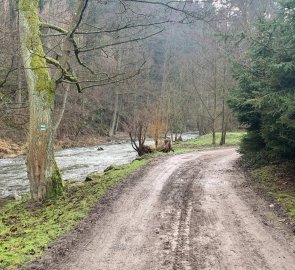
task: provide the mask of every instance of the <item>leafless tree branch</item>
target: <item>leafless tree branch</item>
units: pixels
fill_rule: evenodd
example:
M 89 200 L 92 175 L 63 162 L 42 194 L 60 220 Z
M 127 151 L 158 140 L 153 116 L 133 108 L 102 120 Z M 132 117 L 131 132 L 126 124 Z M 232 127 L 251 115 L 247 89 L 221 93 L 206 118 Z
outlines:
M 96 47 L 83 49 L 79 49 L 79 53 L 83 53 L 96 50 L 99 50 L 107 47 L 119 45 L 134 42 L 144 40 L 156 35 L 164 31 L 164 29 L 161 29 L 161 30 L 146 36 L 122 41 L 111 43 Z
M 9 69 L 6 74 L 5 73 L 4 79 L 1 83 L 0 81 L 0 88 L 1 88 L 6 84 L 10 74 L 17 69 L 12 67 L 14 66 L 14 57 L 12 57 L 11 64 Z

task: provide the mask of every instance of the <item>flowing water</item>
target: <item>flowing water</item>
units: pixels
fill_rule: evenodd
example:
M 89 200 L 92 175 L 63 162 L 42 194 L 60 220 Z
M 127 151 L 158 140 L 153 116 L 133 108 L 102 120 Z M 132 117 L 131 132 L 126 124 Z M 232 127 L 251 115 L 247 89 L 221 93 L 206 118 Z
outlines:
M 107 167 L 111 165 L 120 165 L 128 163 L 135 159 L 137 155 L 129 143 L 109 144 L 89 147 L 77 148 L 72 148 L 56 152 L 55 157 L 64 179 L 69 180 L 71 179 L 83 181 L 87 175 L 93 172 L 102 172 Z M 17 194 L 25 193 L 29 191 L 29 182 L 27 178 L 25 163 L 25 157 L 21 156 L 16 158 L 0 159 L 0 198 L 4 198 Z M 194 138 L 198 135 L 195 133 L 186 133 L 181 136 L 185 140 Z M 100 152 L 96 149 L 101 146 L 104 150 Z

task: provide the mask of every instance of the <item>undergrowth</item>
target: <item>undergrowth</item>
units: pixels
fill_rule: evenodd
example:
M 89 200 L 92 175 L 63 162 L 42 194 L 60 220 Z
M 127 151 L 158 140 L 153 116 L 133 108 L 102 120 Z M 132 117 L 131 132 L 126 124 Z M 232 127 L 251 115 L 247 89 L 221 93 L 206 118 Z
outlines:
M 294 160 L 289 160 L 265 147 L 265 143 L 260 136 L 253 132 L 249 132 L 242 140 L 240 148 L 240 152 L 242 156 L 241 162 L 249 171 L 253 177 L 255 185 L 266 194 L 274 200 L 274 202 L 283 207 L 289 215 L 292 221 L 295 222 L 295 169 Z
M 251 171 L 252 176 L 253 176 L 258 187 L 275 200 L 275 202 L 283 206 L 284 208 L 289 214 L 292 221 L 295 222 L 295 167 L 294 163 L 290 162 L 283 162 L 285 163 L 272 164 L 255 169 Z

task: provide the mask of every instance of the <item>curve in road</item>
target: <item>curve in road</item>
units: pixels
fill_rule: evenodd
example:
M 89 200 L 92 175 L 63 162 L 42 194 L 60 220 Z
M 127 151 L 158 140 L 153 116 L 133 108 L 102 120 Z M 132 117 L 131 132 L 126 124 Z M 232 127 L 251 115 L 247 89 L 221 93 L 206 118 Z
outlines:
M 222 149 L 169 156 L 152 162 L 147 168 L 132 176 L 124 182 L 114 196 L 104 205 L 104 210 L 92 220 L 91 229 L 81 234 L 74 248 L 64 254 L 59 254 L 48 269 L 71 270 L 133 270 L 163 269 L 182 270 L 205 269 L 226 269 L 230 270 L 247 269 L 295 270 L 294 240 L 290 232 L 279 223 L 278 218 L 268 208 L 266 202 L 245 185 L 245 175 L 235 166 L 239 156 L 235 149 Z

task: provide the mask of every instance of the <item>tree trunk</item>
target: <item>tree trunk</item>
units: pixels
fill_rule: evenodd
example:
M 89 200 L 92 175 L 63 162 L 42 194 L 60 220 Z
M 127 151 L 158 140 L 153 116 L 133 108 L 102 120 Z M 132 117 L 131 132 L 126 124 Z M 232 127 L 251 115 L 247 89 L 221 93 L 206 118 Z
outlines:
M 225 144 L 226 131 L 225 116 L 225 101 L 223 97 L 222 113 L 222 122 L 221 135 L 220 144 L 221 146 Z
M 227 127 L 226 122 L 225 116 L 226 117 L 225 98 L 225 90 L 227 82 L 227 61 L 226 56 L 224 56 L 223 63 L 223 78 L 222 97 L 222 124 L 221 133 L 220 146 L 225 145 L 226 131 Z M 225 36 L 224 41 L 224 50 L 227 51 L 227 39 Z M 227 21 L 225 24 L 226 34 L 227 32 Z
M 109 136 L 112 137 L 115 135 L 116 131 L 116 125 L 118 116 L 119 106 L 119 97 L 120 93 L 119 89 L 119 85 L 115 85 L 115 99 L 113 116 L 109 132 Z M 117 70 L 120 74 L 121 69 L 123 53 L 123 50 L 119 49 L 118 55 L 117 66 Z
M 114 134 L 115 136 L 115 131 L 116 123 L 118 115 L 119 99 L 119 91 L 118 87 L 116 87 L 115 100 L 114 108 L 113 117 L 111 124 L 110 131 L 109 130 L 109 135 L 111 138 Z
M 216 145 L 216 131 L 215 127 L 216 123 L 215 125 L 215 120 L 214 118 L 212 125 L 212 145 Z
M 15 103 L 16 103 L 17 108 L 21 108 L 22 106 L 22 61 L 20 56 L 18 52 L 17 59 L 17 75 L 18 87 L 16 91 Z M 17 46 L 17 48 L 16 48 L 19 53 L 20 49 L 20 45 L 21 41 L 20 42 L 19 24 L 19 15 L 17 12 L 17 17 L 15 20 L 14 25 L 15 23 L 15 28 L 18 29 L 18 33 L 16 39 L 15 38 Z M 14 7 L 15 9 L 17 8 L 15 7 Z
M 54 195 L 60 194 L 63 189 L 61 176 L 59 172 L 54 158 L 53 129 L 53 114 L 56 85 L 51 79 L 44 56 L 45 56 L 40 37 L 39 28 L 40 23 L 38 12 L 38 0 L 20 0 L 19 5 L 19 19 L 21 50 L 21 54 L 24 66 L 29 96 L 30 112 L 30 119 L 28 139 L 27 166 L 28 177 L 30 182 L 31 194 L 33 200 L 38 201 Z
M 225 145 L 226 141 L 226 135 L 227 131 L 225 128 L 222 132 L 221 137 L 220 145 Z
M 62 107 L 55 124 L 54 129 L 54 135 L 58 134 L 57 133 L 57 131 L 63 117 L 65 111 L 67 99 L 70 87 L 70 84 L 66 84 L 64 88 L 65 92 L 64 93 Z
M 17 73 L 18 87 L 16 91 L 15 103 L 16 103 L 17 108 L 21 108 L 22 106 L 22 74 L 21 59 L 16 60 L 18 61 L 17 66 L 18 66 L 17 70 L 18 69 Z
M 213 66 L 214 72 L 214 103 L 212 125 L 212 144 L 215 145 L 216 145 L 216 129 L 217 111 L 217 61 L 215 58 L 214 63 L 214 68 Z
M 117 114 L 116 124 L 115 127 L 114 133 L 115 135 L 118 131 L 120 121 L 120 117 L 121 105 L 120 108 Z

